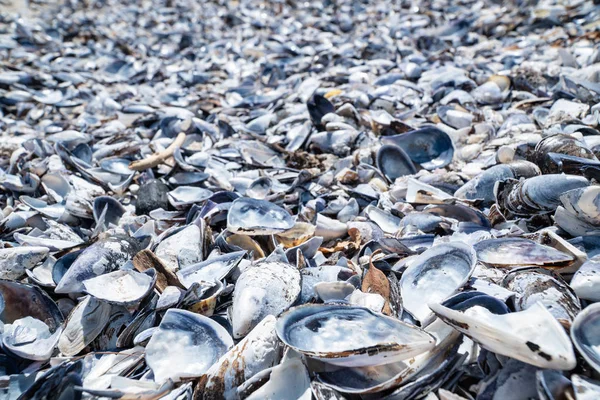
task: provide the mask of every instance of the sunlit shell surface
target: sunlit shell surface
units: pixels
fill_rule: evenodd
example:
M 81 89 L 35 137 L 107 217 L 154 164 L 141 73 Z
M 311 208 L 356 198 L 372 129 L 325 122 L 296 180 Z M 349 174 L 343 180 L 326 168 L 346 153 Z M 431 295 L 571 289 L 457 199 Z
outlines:
M 431 349 L 435 344 L 435 338 L 424 331 L 395 319 L 375 313 L 365 308 L 337 305 L 307 305 L 291 309 L 277 321 L 277 332 L 280 339 L 289 346 L 306 355 L 335 365 L 346 366 L 366 366 L 384 364 L 406 359 Z

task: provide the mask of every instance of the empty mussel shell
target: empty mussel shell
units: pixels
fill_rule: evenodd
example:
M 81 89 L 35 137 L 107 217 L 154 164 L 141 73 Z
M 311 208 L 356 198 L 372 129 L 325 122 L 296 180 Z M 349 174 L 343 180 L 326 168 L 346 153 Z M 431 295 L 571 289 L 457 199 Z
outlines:
M 202 375 L 223 355 L 233 346 L 233 340 L 225 328 L 209 318 L 185 310 L 169 309 L 165 314 L 158 328 L 153 334 L 146 347 L 145 359 L 147 364 L 152 370 L 155 382 L 162 383 L 169 379 L 177 382 L 183 378 L 198 377 Z
M 575 346 L 579 352 L 589 364 L 598 372 L 600 372 L 600 320 L 600 303 L 595 303 L 590 305 L 577 315 L 571 326 L 571 338 Z
M 286 345 L 307 356 L 335 365 L 353 367 L 364 367 L 391 363 L 409 358 L 432 349 L 435 344 L 435 338 L 423 330 L 390 317 L 375 313 L 365 308 L 330 304 L 308 305 L 293 308 L 279 317 L 276 327 L 278 336 Z
M 474 245 L 477 255 L 479 261 L 489 266 L 505 268 L 512 268 L 516 266 L 536 265 L 548 268 L 559 268 L 568 266 L 576 260 L 572 255 L 561 252 L 551 247 L 539 244 L 531 240 L 522 238 L 499 238 L 484 240 L 479 242 Z
M 392 144 L 399 147 L 416 163 L 426 169 L 431 170 L 444 167 L 451 163 L 454 155 L 454 147 L 452 141 L 448 135 L 440 129 L 433 127 L 426 127 L 398 135 L 382 137 L 383 144 Z
M 394 182 L 396 178 L 407 175 L 415 174 L 417 170 L 415 166 L 409 157 L 401 147 L 391 144 L 382 145 L 377 152 L 376 161 L 377 166 L 381 172 L 390 182 Z
M 102 275 L 83 281 L 85 292 L 98 299 L 113 304 L 128 306 L 141 302 L 147 296 L 154 286 L 157 276 L 155 269 L 149 269 L 142 273 L 131 270 L 119 270 Z
M 265 235 L 279 233 L 291 229 L 294 225 L 294 221 L 291 215 L 282 208 L 268 201 L 248 198 L 239 198 L 234 201 L 229 210 L 227 220 L 227 226 L 228 230 L 234 233 L 250 235 Z
M 600 256 L 594 256 L 585 262 L 577 271 L 572 278 L 569 285 L 574 291 L 579 298 L 595 302 L 600 301 L 600 291 L 598 290 L 600 283 Z
M 440 303 L 455 293 L 466 283 L 473 273 L 477 260 L 475 250 L 469 245 L 458 242 L 454 242 L 446 244 L 440 244 L 432 247 L 413 259 L 402 275 L 400 282 L 400 291 L 404 308 L 424 326 L 433 315 L 423 299 L 427 298 L 429 303 L 436 302 Z
M 111 309 L 110 305 L 91 296 L 86 296 L 70 313 L 58 342 L 58 347 L 62 354 L 66 356 L 73 356 L 79 353 L 97 337 L 109 321 Z
M 247 334 L 264 318 L 268 315 L 279 315 L 297 301 L 301 291 L 301 275 L 297 268 L 287 263 L 274 261 L 262 261 L 245 269 L 237 280 L 233 295 L 233 302 L 229 312 L 234 338 L 242 338 Z

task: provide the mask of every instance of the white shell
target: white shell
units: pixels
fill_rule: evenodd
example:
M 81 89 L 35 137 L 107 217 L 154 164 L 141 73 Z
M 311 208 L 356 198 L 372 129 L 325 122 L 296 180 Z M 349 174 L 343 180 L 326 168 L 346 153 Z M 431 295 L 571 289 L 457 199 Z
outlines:
M 0 249 L 0 278 L 3 279 L 16 280 L 23 276 L 26 269 L 30 269 L 47 257 L 49 250 L 47 247 L 35 246 L 23 246 L 21 247 L 17 247 Z
M 197 262 L 202 259 L 201 242 L 201 233 L 198 226 L 192 224 L 178 232 L 164 239 L 159 243 L 154 252 L 165 264 L 173 272 L 177 271 L 180 267 L 178 259 L 180 252 L 184 251 L 189 257 L 187 265 Z
M 2 335 L 2 343 L 9 351 L 22 358 L 43 361 L 50 359 L 62 331 L 60 326 L 52 335 L 47 325 L 43 322 L 30 316 L 16 320 L 11 324 L 5 325 Z
M 600 303 L 594 303 L 587 307 L 577 315 L 571 326 L 571 338 L 573 343 L 580 353 L 585 359 L 596 371 L 600 373 Z
M 278 315 L 289 308 L 299 297 L 301 289 L 301 283 L 300 272 L 294 267 L 288 264 L 280 262 L 262 262 L 245 269 L 237 280 L 233 295 L 233 302 L 230 315 L 234 338 L 242 338 L 247 334 L 267 315 Z
M 274 316 L 270 315 L 262 320 L 248 335 L 232 348 L 211 367 L 205 375 L 207 380 L 203 392 L 205 397 L 213 398 L 236 399 L 236 391 L 237 387 L 258 373 L 279 363 L 282 345 L 275 332 L 275 324 L 276 320 Z
M 312 400 L 312 394 L 310 388 L 310 378 L 306 368 L 300 359 L 295 358 L 285 361 L 271 370 L 269 381 L 248 396 L 245 400 L 262 400 L 267 399 L 290 400 Z
M 238 198 L 232 204 L 228 212 L 227 223 L 228 230 L 234 233 L 250 235 L 266 235 L 278 233 L 291 229 L 294 225 L 294 220 L 290 214 L 282 208 L 268 201 L 248 198 Z
M 580 299 L 581 298 L 595 302 L 600 301 L 600 256 L 595 256 L 584 263 L 577 271 L 571 279 L 570 285 Z
M 488 310 L 479 306 L 472 307 L 463 312 L 455 311 L 440 304 L 429 304 L 430 308 L 443 320 L 478 343 L 484 348 L 498 354 L 504 355 L 541 368 L 568 370 L 573 369 L 576 365 L 575 354 L 570 340 L 563 328 L 547 309 L 540 303 L 537 303 L 523 311 L 500 315 L 493 314 Z
M 175 190 L 168 192 L 168 198 L 170 203 L 176 208 L 183 208 L 191 204 L 197 203 L 206 200 L 212 196 L 214 193 L 207 189 L 191 186 L 178 186 Z
M 177 272 L 177 276 L 182 284 L 188 289 L 195 283 L 207 283 L 212 284 L 225 278 L 240 261 L 246 252 L 244 251 L 240 251 L 212 257 L 202 262 L 189 265 L 181 269 Z
M 571 377 L 572 385 L 576 400 L 596 400 L 600 398 L 600 382 L 588 378 L 584 376 L 573 374 Z
M 277 332 L 280 339 L 295 350 L 305 355 L 334 365 L 355 367 L 380 365 L 410 358 L 433 348 L 435 344 L 435 338 L 423 330 L 396 319 L 375 313 L 365 308 L 341 305 L 324 304 L 322 305 L 306 305 L 294 308 L 283 314 L 277 321 Z
M 332 371 L 326 371 L 318 373 L 317 378 L 329 387 L 344 393 L 363 394 L 380 392 L 392 388 L 418 374 L 425 368 L 429 368 L 433 362 L 440 362 L 444 360 L 450 347 L 454 346 L 461 335 L 454 329 L 437 318 L 424 330 L 436 337 L 436 344 L 434 348 L 411 358 L 393 363 L 376 366 L 348 368 L 343 368 Z
M 102 275 L 83 281 L 83 284 L 87 293 L 99 299 L 113 304 L 126 305 L 131 305 L 142 301 L 154 286 L 157 277 L 155 269 L 151 269 L 143 273 L 131 270 L 119 270 Z
M 170 309 L 165 314 L 159 326 L 146 346 L 146 362 L 153 372 L 155 382 L 161 383 L 169 379 L 177 382 L 183 378 L 200 377 L 234 344 L 232 338 L 222 326 L 209 318 L 188 311 L 176 309 Z
M 400 282 L 400 290 L 404 308 L 425 325 L 433 315 L 427 304 L 432 303 L 440 303 L 458 291 L 467 281 L 473 273 L 477 259 L 474 249 L 469 245 L 458 242 L 452 242 L 434 246 L 424 252 L 413 260 L 402 275 Z

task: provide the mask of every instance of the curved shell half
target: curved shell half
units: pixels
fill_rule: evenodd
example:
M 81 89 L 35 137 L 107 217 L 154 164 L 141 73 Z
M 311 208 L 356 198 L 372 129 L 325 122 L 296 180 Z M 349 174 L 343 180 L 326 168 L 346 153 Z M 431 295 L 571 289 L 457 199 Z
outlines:
M 473 273 L 477 260 L 477 256 L 472 246 L 458 242 L 447 243 L 432 247 L 414 259 L 403 274 L 400 281 L 400 290 L 404 308 L 424 324 L 433 315 L 427 304 L 431 303 L 439 303 L 455 293 L 464 285 Z
M 432 349 L 435 345 L 435 338 L 427 332 L 396 319 L 375 313 L 366 308 L 329 304 L 323 305 L 307 305 L 294 308 L 283 314 L 277 321 L 277 334 L 282 341 L 297 351 L 306 355 L 334 365 L 356 367 L 380 365 L 407 359 Z
M 234 233 L 250 235 L 266 235 L 278 233 L 291 229 L 294 225 L 294 220 L 290 214 L 282 208 L 268 201 L 248 198 L 238 198 L 232 204 L 229 210 L 227 220 L 227 226 L 228 230 Z
M 571 336 L 573 343 L 580 353 L 585 359 L 596 371 L 600 373 L 600 303 L 594 303 L 586 308 L 578 314 L 571 326 Z
M 155 381 L 161 383 L 169 380 L 178 381 L 184 378 L 201 376 L 224 354 L 233 346 L 233 340 L 226 330 L 216 322 L 208 318 L 188 311 L 176 309 L 170 309 L 165 314 L 158 328 L 152 336 L 146 347 L 146 362 L 153 372 Z

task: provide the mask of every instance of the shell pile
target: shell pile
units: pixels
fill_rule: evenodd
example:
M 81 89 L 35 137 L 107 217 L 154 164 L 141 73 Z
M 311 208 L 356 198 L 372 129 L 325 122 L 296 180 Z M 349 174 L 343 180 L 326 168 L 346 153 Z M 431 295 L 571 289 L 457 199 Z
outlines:
M 600 397 L 600 4 L 597 0 L 494 1 L 490 0 L 306 1 L 288 0 L 0 0 L 0 399 L 338 400 L 409 399 L 445 400 L 596 399 Z

